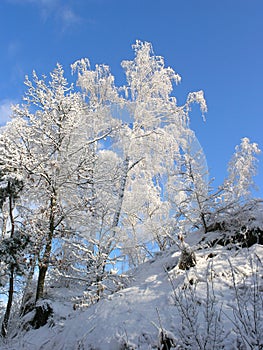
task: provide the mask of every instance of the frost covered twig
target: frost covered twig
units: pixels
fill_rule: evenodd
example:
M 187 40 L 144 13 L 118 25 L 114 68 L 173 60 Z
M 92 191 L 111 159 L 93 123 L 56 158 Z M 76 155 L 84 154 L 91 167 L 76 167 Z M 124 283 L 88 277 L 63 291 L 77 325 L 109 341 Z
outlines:
M 239 287 L 233 265 L 229 258 L 229 263 L 231 270 L 235 298 L 235 302 L 231 305 L 233 314 L 233 318 L 229 318 L 234 326 L 234 330 L 237 335 L 237 341 L 240 346 L 243 346 L 247 349 L 259 350 L 263 348 L 263 341 L 262 337 L 263 331 L 263 293 L 259 281 L 259 270 L 262 269 L 262 263 L 257 257 L 255 262 L 250 256 L 250 266 L 252 274 L 251 277 L 251 281 L 249 285 L 243 284 Z
M 223 342 L 225 334 L 221 321 L 221 308 L 218 309 L 218 302 L 215 297 L 213 282 L 211 275 L 212 267 L 209 265 L 206 275 L 206 294 L 203 300 L 197 296 L 197 283 L 188 278 L 188 286 L 185 285 L 181 288 L 176 288 L 168 272 L 167 272 L 173 291 L 173 296 L 176 308 L 181 318 L 181 326 L 179 330 L 180 338 L 179 340 L 181 349 L 217 350 L 225 348 Z

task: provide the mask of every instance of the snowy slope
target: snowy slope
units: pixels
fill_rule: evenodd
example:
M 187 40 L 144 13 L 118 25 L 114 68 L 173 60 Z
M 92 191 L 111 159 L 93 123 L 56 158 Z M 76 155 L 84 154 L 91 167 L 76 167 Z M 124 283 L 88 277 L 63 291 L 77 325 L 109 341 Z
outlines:
M 263 279 L 262 263 L 263 259 L 263 246 L 255 245 L 248 249 L 231 250 L 219 246 L 215 248 L 202 249 L 196 244 L 195 249 L 197 265 L 188 271 L 179 270 L 178 265 L 180 251 L 176 246 L 163 254 L 158 254 L 156 258 L 142 265 L 134 271 L 128 287 L 87 308 L 79 310 L 73 310 L 73 304 L 70 300 L 69 294 L 64 293 L 60 298 L 50 296 L 49 301 L 54 309 L 53 319 L 47 325 L 36 330 L 22 331 L 14 338 L 1 345 L 1 349 L 56 350 L 91 349 L 113 350 L 124 349 L 157 349 L 160 344 L 158 338 L 161 330 L 168 332 L 169 337 L 173 338 L 174 348 L 183 349 L 222 349 L 247 349 L 239 346 L 243 342 L 248 348 L 257 349 L 254 345 L 249 346 L 246 339 L 252 344 L 254 337 L 249 334 L 244 340 L 238 332 L 238 313 L 233 313 L 234 308 L 238 309 L 238 305 L 235 301 L 235 295 L 241 291 L 242 301 L 247 299 L 247 304 L 242 304 L 243 309 L 250 315 L 255 315 L 251 291 L 259 291 L 259 297 L 254 297 L 254 303 L 258 309 L 257 322 L 257 327 L 263 331 L 262 309 Z M 183 310 L 188 310 L 189 314 L 182 317 Z M 195 330 L 191 328 L 194 324 Z M 185 345 L 188 341 L 189 347 Z

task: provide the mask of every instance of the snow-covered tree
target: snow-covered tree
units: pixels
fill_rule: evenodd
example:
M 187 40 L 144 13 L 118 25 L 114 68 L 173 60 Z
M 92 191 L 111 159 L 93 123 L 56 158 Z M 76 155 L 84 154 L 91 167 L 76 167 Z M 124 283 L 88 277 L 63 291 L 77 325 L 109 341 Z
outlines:
M 122 134 L 118 145 L 125 159 L 129 162 L 127 169 L 125 181 L 126 189 L 123 198 L 122 214 L 120 217 L 121 229 L 128 234 L 126 247 L 132 246 L 135 251 L 137 246 L 137 261 L 139 249 L 147 255 L 146 245 L 154 241 L 164 250 L 171 237 L 176 214 L 171 206 L 170 195 L 171 188 L 169 181 L 177 173 L 180 162 L 182 149 L 186 152 L 189 140 L 189 114 L 192 103 L 200 103 L 202 113 L 206 112 L 206 105 L 202 91 L 189 94 L 185 105 L 178 107 L 176 98 L 172 96 L 173 83 L 180 83 L 180 77 L 171 67 L 165 67 L 164 61 L 162 57 L 154 55 L 151 44 L 137 41 L 133 47 L 135 51 L 135 58 L 131 61 L 123 61 L 121 66 L 125 69 L 128 85 L 123 87 L 125 102 L 130 117 L 129 124 L 122 129 Z
M 212 196 L 209 192 L 209 184 L 206 160 L 202 149 L 195 137 L 194 132 L 189 130 L 186 138 L 187 142 L 182 143 L 181 148 L 180 157 L 177 162 L 177 168 L 169 177 L 169 199 L 171 202 L 177 217 L 176 226 L 178 228 L 179 234 L 183 234 L 193 229 L 202 228 L 206 232 L 211 209 Z
M 51 80 L 47 83 L 45 78 L 41 79 L 33 72 L 33 82 L 27 77 L 25 83 L 28 89 L 24 99 L 27 104 L 13 107 L 13 132 L 16 137 L 16 147 L 20 150 L 21 158 L 21 170 L 27 180 L 25 188 L 27 199 L 25 199 L 26 215 L 30 223 L 31 231 L 38 246 L 37 264 L 39 269 L 36 296 L 36 300 L 43 297 L 45 280 L 48 269 L 51 262 L 53 238 L 66 234 L 71 221 L 78 221 L 79 211 L 89 209 L 92 205 L 90 197 L 82 196 L 81 185 L 90 181 L 86 177 L 87 169 L 94 160 L 94 155 L 90 151 L 90 147 L 100 135 L 90 135 L 85 127 L 85 107 L 81 95 L 75 92 L 64 77 L 63 68 L 59 65 L 51 74 Z M 85 180 L 82 179 L 85 172 Z
M 210 220 L 209 231 L 216 229 L 236 232 L 240 232 L 245 228 L 251 227 L 250 221 L 254 221 L 254 217 L 257 216 L 258 209 L 261 205 L 259 199 L 253 199 L 252 192 L 252 188 L 256 189 L 254 181 L 254 177 L 257 173 L 257 156 L 261 151 L 256 143 L 251 143 L 249 139 L 245 137 L 241 141 L 240 145 L 236 146 L 235 151 L 228 165 L 228 176 L 222 185 L 214 195 L 214 200 L 210 205 L 212 215 Z
M 251 191 L 253 187 L 255 187 L 253 178 L 257 173 L 257 160 L 256 155 L 260 154 L 260 149 L 256 143 L 251 143 L 249 139 L 246 137 L 241 140 L 240 145 L 236 146 L 234 155 L 233 156 L 229 163 L 228 168 L 229 175 L 224 185 L 225 195 L 225 200 L 229 203 L 239 203 L 243 201 L 248 199 L 251 195 Z

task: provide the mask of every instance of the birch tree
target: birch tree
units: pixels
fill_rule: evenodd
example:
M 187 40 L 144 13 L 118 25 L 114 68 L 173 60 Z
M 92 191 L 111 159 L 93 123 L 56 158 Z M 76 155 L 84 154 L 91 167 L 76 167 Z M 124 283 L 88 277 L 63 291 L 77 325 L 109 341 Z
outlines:
M 127 180 L 126 194 L 124 195 L 123 212 L 123 227 L 127 228 L 127 222 L 130 227 L 130 234 L 136 240 L 132 247 L 147 248 L 143 242 L 155 241 L 161 249 L 165 249 L 174 231 L 173 227 L 177 215 L 171 202 L 169 181 L 178 171 L 182 151 L 187 152 L 188 135 L 190 131 L 189 126 L 189 114 L 192 103 L 199 103 L 203 114 L 207 111 L 206 105 L 202 91 L 188 94 L 186 103 L 182 106 L 178 106 L 176 99 L 172 94 L 174 85 L 179 83 L 182 78 L 170 67 L 165 67 L 164 58 L 154 54 L 151 44 L 137 41 L 133 47 L 135 52 L 135 58 L 131 61 L 123 61 L 122 66 L 126 72 L 127 86 L 123 87 L 125 94 L 127 107 L 130 111 L 132 126 L 126 128 L 122 140 L 122 150 L 131 165 L 136 164 L 130 171 Z M 132 204 L 136 203 L 137 211 Z M 163 223 L 161 228 L 159 222 Z
M 182 150 L 187 153 L 187 139 L 185 135 L 190 134 L 189 123 L 189 115 L 192 103 L 200 103 L 202 113 L 206 112 L 206 105 L 202 91 L 192 93 L 188 95 L 186 103 L 182 106 L 178 106 L 176 99 L 172 94 L 174 85 L 179 83 L 181 78 L 171 67 L 165 67 L 164 58 L 154 54 L 151 44 L 146 42 L 137 41 L 133 46 L 135 57 L 132 61 L 123 61 L 122 66 L 126 72 L 127 84 L 119 89 L 120 93 L 123 98 L 122 102 L 129 114 L 129 122 L 125 124 L 121 130 L 117 147 L 124 160 L 123 185 L 121 199 L 121 206 L 119 206 L 119 225 L 123 231 L 129 232 L 125 245 L 135 247 L 146 252 L 146 244 L 156 241 L 161 249 L 165 249 L 172 234 L 176 215 L 170 201 L 169 194 L 168 178 L 175 173 L 178 166 Z M 159 225 L 161 219 L 163 226 Z

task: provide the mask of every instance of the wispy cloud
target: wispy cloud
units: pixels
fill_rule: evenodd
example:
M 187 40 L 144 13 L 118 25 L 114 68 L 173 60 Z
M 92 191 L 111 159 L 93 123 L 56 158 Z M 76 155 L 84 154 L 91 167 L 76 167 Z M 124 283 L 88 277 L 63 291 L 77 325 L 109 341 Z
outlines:
M 68 29 L 68 28 L 78 24 L 82 22 L 82 18 L 75 13 L 72 8 L 64 6 L 63 5 L 60 9 L 59 13 L 57 14 L 57 18 L 62 24 L 62 30 L 64 31 Z
M 30 4 L 36 4 L 41 6 L 45 6 L 49 7 L 57 4 L 62 1 L 58 0 L 6 0 L 6 2 L 10 3 L 23 5 Z
M 62 30 L 65 31 L 69 27 L 78 24 L 83 20 L 81 18 L 74 10 L 65 0 L 5 0 L 10 3 L 22 5 L 26 5 L 30 4 L 39 8 L 40 14 L 43 21 L 47 21 L 48 19 L 52 18 L 59 22 L 60 22 Z
M 5 100 L 0 101 L 0 126 L 2 126 L 6 124 L 6 122 L 10 121 L 10 116 L 12 112 L 11 109 L 11 105 L 14 104 L 14 101 L 7 99 L 3 99 Z
M 15 57 L 18 53 L 19 52 L 21 47 L 21 43 L 17 41 L 10 41 L 7 48 L 7 53 L 9 57 Z
M 71 9 L 67 7 L 63 8 L 60 15 L 62 19 L 65 23 L 71 24 L 79 22 L 81 20 L 80 17 L 75 14 L 72 9 Z

